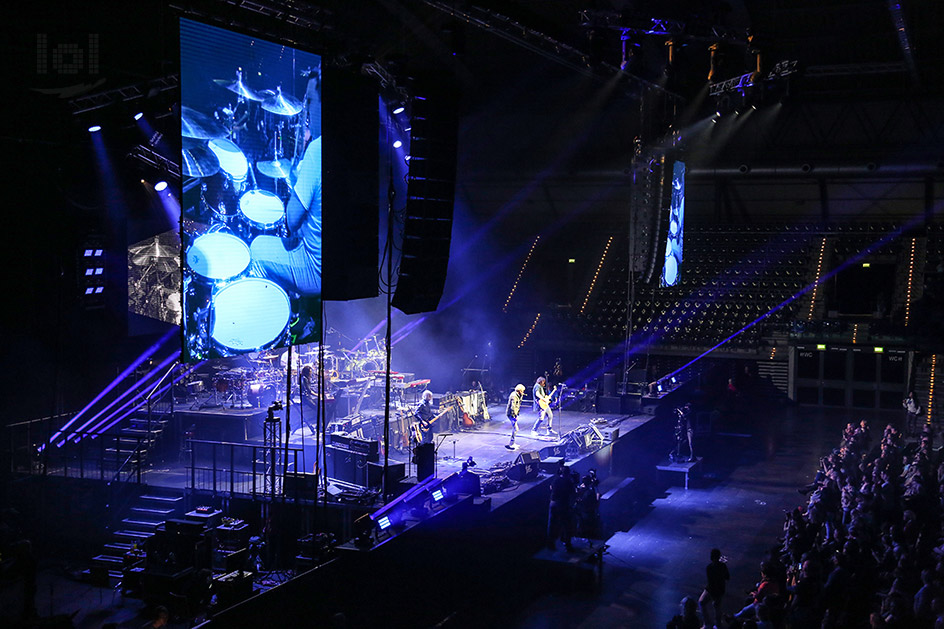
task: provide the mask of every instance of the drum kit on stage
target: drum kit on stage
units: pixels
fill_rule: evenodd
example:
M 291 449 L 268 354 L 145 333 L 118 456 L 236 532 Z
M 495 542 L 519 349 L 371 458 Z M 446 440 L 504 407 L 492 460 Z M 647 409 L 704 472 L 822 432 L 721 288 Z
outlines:
M 182 172 L 185 177 L 183 202 L 185 242 L 184 305 L 186 344 L 194 358 L 214 358 L 240 355 L 286 345 L 289 325 L 298 309 L 294 295 L 274 281 L 253 273 L 249 244 L 259 235 L 285 236 L 285 205 L 291 193 L 293 164 L 298 164 L 304 149 L 304 102 L 281 92 L 281 88 L 258 90 L 249 87 L 238 70 L 235 79 L 214 79 L 222 100 L 230 101 L 207 113 L 185 106 L 181 107 L 182 143 Z
M 196 377 L 182 385 L 187 395 L 196 400 L 193 407 L 261 408 L 276 400 L 285 399 L 288 382 L 287 368 L 291 364 L 292 398 L 299 402 L 299 383 L 304 370 L 310 370 L 311 392 L 316 398 L 323 382 L 327 399 L 344 394 L 355 397 L 364 397 L 368 390 L 381 386 L 384 379 L 385 352 L 379 345 L 374 349 L 349 350 L 314 344 L 302 344 L 289 349 L 250 351 L 238 362 L 232 362 L 204 379 Z M 395 393 L 401 398 L 404 390 L 416 390 L 417 394 L 428 384 L 429 380 L 411 380 L 413 374 L 392 372 Z M 319 364 L 323 364 L 323 378 L 319 376 Z

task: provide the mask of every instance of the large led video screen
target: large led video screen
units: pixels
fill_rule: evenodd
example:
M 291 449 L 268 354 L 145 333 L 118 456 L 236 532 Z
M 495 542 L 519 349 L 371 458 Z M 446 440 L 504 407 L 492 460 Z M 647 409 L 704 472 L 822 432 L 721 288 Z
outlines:
M 187 361 L 225 357 L 320 340 L 321 333 L 322 227 L 321 59 L 318 55 L 181 18 L 180 22 L 182 171 L 183 355 Z
M 679 282 L 683 253 L 684 214 L 685 206 L 685 163 L 677 160 L 673 166 L 673 172 L 671 186 L 670 212 L 664 265 L 660 283 L 663 287 L 674 286 Z

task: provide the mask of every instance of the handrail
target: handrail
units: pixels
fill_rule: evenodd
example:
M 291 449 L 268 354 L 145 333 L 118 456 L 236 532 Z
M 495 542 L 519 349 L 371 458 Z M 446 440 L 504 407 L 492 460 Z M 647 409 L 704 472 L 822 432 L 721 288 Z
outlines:
M 125 467 L 134 457 L 138 456 L 137 469 L 137 482 L 140 483 L 141 477 L 141 462 L 140 458 L 141 446 L 141 439 L 137 438 L 137 447 L 120 465 L 113 476 L 111 482 L 120 481 L 121 474 Z
M 62 417 L 67 417 L 75 414 L 75 411 L 67 413 L 61 413 L 54 415 L 22 421 L 5 425 L 5 428 L 13 428 L 23 426 L 31 425 L 31 424 L 49 421 Z

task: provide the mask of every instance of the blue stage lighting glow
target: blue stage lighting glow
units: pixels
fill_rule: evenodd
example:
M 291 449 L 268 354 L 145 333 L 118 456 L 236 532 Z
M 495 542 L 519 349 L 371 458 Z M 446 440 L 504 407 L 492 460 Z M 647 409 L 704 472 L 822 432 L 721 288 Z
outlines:
M 386 516 L 379 518 L 378 525 L 380 530 L 384 530 L 390 527 L 391 523 L 390 519 Z
M 400 140 L 396 140 L 395 142 L 394 140 L 393 147 L 395 148 L 399 148 L 402 146 L 402 142 Z
M 393 114 L 396 115 L 403 113 L 405 110 L 404 106 L 401 105 L 399 106 L 393 110 Z
M 137 112 L 133 117 L 135 121 L 136 121 L 140 120 L 143 116 L 143 112 Z
M 155 191 L 161 192 L 162 191 L 166 189 L 168 185 L 166 181 L 159 181 L 154 187 Z
M 88 128 L 89 133 L 95 133 L 101 131 L 102 126 L 98 125 L 93 125 Z

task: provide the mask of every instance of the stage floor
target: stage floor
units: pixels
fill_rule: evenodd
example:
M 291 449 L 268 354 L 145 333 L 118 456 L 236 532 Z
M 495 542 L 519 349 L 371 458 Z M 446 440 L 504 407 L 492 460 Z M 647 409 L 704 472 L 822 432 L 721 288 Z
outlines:
M 569 432 L 585 432 L 588 425 L 592 425 L 602 434 L 617 430 L 620 438 L 655 419 L 652 415 L 642 414 L 631 415 L 621 414 L 587 413 L 564 410 L 555 412 L 554 428 L 560 435 L 559 439 L 530 434 L 539 413 L 529 410 L 522 412 L 518 422 L 519 430 L 516 440 L 517 450 L 510 450 L 505 447 L 510 438 L 511 424 L 504 416 L 504 406 L 489 407 L 491 421 L 479 422 L 474 428 L 453 432 L 434 433 L 433 443 L 436 451 L 435 472 L 437 477 L 443 478 L 461 470 L 463 464 L 471 458 L 475 465 L 472 470 L 486 478 L 493 473 L 499 474 L 512 465 L 521 453 L 564 444 Z M 251 445 L 263 445 L 261 425 L 265 410 L 216 408 L 182 412 L 181 426 L 197 425 L 195 439 L 206 438 L 224 434 L 228 437 L 218 440 Z M 152 465 L 144 474 L 144 481 L 150 485 L 181 489 L 189 487 L 189 454 L 183 447 L 179 456 L 170 455 Z M 309 472 L 313 471 L 317 437 L 307 425 L 292 430 L 289 446 L 303 450 L 305 457 L 298 467 Z M 406 468 L 406 476 L 415 476 L 416 469 L 410 448 L 393 448 L 389 452 L 389 463 L 403 463 Z M 582 453 L 572 457 L 578 460 L 584 457 Z M 379 462 L 385 460 L 382 448 Z M 301 422 L 295 415 L 292 424 Z

